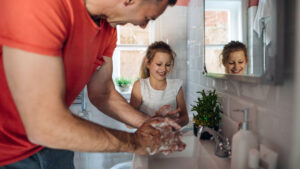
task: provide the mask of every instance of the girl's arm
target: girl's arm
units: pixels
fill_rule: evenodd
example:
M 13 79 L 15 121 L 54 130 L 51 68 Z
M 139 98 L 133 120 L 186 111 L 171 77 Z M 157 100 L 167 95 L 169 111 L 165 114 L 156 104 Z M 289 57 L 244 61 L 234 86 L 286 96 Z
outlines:
M 142 102 L 142 99 L 140 85 L 140 81 L 139 80 L 135 81 L 135 82 L 132 89 L 130 101 L 130 106 L 131 104 L 134 108 L 138 110 Z
M 180 108 L 181 111 L 179 112 L 179 116 L 178 120 L 176 120 L 178 124 L 182 125 L 180 126 L 185 126 L 189 121 L 187 110 L 185 102 L 184 95 L 182 88 L 183 87 L 181 87 L 177 95 L 176 99 L 177 103 L 177 107 Z

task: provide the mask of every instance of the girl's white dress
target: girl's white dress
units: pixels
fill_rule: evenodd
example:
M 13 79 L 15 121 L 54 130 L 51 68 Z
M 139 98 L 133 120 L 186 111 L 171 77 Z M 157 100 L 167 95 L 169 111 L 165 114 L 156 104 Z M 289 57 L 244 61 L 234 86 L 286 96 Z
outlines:
M 182 85 L 182 80 L 178 79 L 167 79 L 167 85 L 165 89 L 163 90 L 156 90 L 151 87 L 149 78 L 145 78 L 147 79 L 140 79 L 140 83 L 142 99 L 142 103 L 140 106 L 140 111 L 145 113 L 151 116 L 154 116 L 156 111 L 158 111 L 162 106 L 166 105 L 170 105 L 170 109 L 173 110 L 177 109 L 177 105 L 176 98 L 180 89 Z

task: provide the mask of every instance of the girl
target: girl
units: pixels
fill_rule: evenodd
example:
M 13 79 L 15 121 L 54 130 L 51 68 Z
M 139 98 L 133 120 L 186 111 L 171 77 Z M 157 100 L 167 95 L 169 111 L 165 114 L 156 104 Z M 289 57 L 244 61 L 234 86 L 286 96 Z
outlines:
M 174 110 L 180 108 L 179 116 L 173 117 L 177 123 L 184 127 L 188 122 L 188 116 L 182 88 L 182 80 L 176 79 L 167 79 L 167 75 L 172 69 L 174 65 L 174 60 L 176 55 L 169 45 L 164 42 L 160 41 L 151 44 L 146 51 L 146 55 L 142 64 L 140 74 L 141 78 L 134 83 L 130 100 L 130 104 L 137 109 L 153 117 L 157 111 L 162 107 L 167 108 L 170 110 Z
M 232 41 L 227 44 L 224 46 L 221 56 L 222 54 L 222 62 L 225 68 L 225 73 L 231 74 L 242 75 L 244 74 L 248 60 L 247 50 L 245 45 L 242 43 L 238 41 Z

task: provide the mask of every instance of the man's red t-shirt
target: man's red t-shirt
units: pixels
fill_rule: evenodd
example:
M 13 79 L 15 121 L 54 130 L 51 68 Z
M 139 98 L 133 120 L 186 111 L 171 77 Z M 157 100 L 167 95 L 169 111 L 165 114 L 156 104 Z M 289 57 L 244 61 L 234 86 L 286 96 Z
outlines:
M 63 57 L 65 74 L 66 88 L 65 102 L 68 107 L 73 101 L 84 87 L 97 67 L 103 64 L 103 60 L 102 56 L 107 56 L 111 57 L 116 46 L 116 29 L 111 27 L 105 20 L 100 20 L 100 26 L 96 25 L 87 12 L 82 0 L 1 0 L 0 5 L 0 92 L 0 166 L 12 163 L 26 158 L 42 149 L 43 147 L 30 143 L 26 135 L 25 130 L 9 90 L 4 71 L 3 65 L 2 46 L 8 46 L 35 53 L 57 57 Z

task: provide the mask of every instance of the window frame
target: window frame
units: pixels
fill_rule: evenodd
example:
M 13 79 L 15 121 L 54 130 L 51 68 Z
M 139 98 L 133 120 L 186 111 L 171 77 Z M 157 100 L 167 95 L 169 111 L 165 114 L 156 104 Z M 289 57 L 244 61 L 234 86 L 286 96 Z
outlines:
M 142 51 L 146 51 L 148 46 L 155 41 L 155 23 L 154 21 L 150 21 L 148 27 L 149 25 L 149 44 L 120 44 L 120 27 L 118 24 L 117 29 L 117 45 L 114 51 L 112 59 L 113 61 L 113 72 L 112 77 L 114 82 L 115 82 L 115 78 L 120 77 L 121 74 L 120 69 L 120 52 L 123 51 L 138 51 L 136 50 Z M 119 92 L 122 93 L 129 93 L 127 92 Z M 128 91 L 131 92 L 131 89 Z M 141 65 L 136 65 L 139 66 Z

